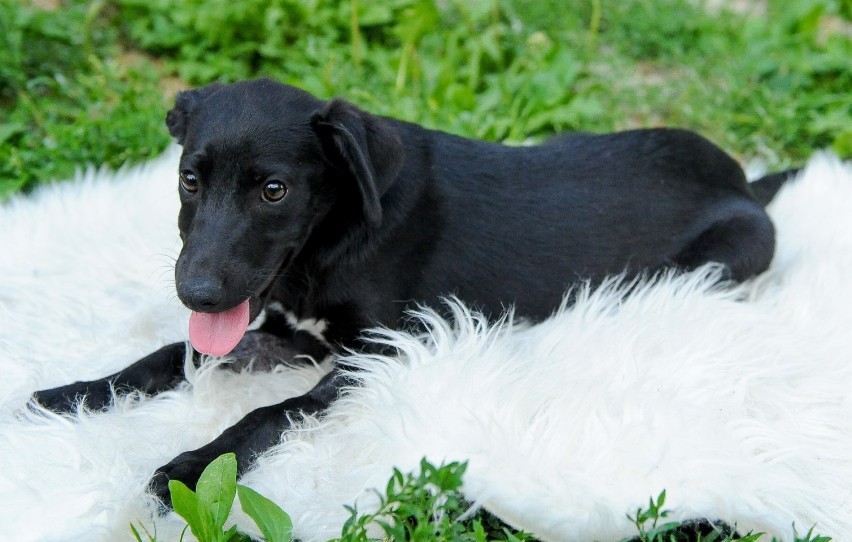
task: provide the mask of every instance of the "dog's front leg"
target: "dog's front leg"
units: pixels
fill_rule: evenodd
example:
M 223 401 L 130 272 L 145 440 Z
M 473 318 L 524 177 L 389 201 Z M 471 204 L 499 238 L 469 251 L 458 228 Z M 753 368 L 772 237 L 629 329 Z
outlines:
M 104 378 L 92 381 L 83 381 L 60 387 L 34 392 L 33 399 L 46 408 L 58 412 L 73 412 L 79 402 L 91 409 L 102 409 L 109 405 L 112 399 L 112 389 L 123 392 L 138 390 L 148 394 L 154 394 L 174 387 L 183 380 L 184 374 L 183 368 L 186 356 L 186 344 L 182 342 L 167 345 L 118 372 Z
M 152 479 L 150 489 L 166 506 L 172 506 L 168 486 L 169 480 L 179 480 L 193 489 L 204 469 L 212 460 L 225 453 L 232 452 L 236 454 L 239 474 L 245 472 L 250 465 L 254 457 L 279 442 L 282 433 L 291 427 L 291 420 L 296 419 L 300 416 L 322 413 L 338 396 L 342 387 L 353 384 L 350 378 L 335 369 L 320 380 L 318 384 L 305 395 L 289 399 L 281 403 L 257 409 L 248 414 L 236 424 L 226 430 L 217 438 L 208 444 L 195 450 L 182 453 L 170 462 L 156 470 Z
M 103 378 L 91 381 L 82 381 L 33 393 L 32 399 L 48 409 L 57 412 L 73 412 L 80 403 L 93 410 L 105 409 L 112 402 L 113 390 L 120 393 L 136 391 L 151 395 L 172 389 L 185 380 L 184 365 L 187 353 L 187 343 L 180 342 L 167 345 L 139 360 L 123 370 Z M 284 325 L 273 328 L 274 333 L 262 330 L 248 332 L 229 357 L 232 362 L 228 365 L 235 370 L 242 370 L 250 365 L 255 369 L 270 369 L 276 365 L 304 358 L 322 361 L 328 353 L 328 347 L 309 333 L 294 330 Z M 193 350 L 193 361 L 197 367 L 200 363 L 202 355 Z

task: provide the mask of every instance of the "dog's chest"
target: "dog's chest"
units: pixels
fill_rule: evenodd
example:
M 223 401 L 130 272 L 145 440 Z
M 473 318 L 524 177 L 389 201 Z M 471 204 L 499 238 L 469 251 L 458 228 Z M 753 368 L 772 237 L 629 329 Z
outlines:
M 296 331 L 300 331 L 308 333 L 324 343 L 326 342 L 326 335 L 329 325 L 329 321 L 325 318 L 314 316 L 308 316 L 298 312 L 295 307 L 288 307 L 279 301 L 272 301 L 267 304 L 264 310 L 263 318 L 259 318 L 254 327 L 259 327 L 271 319 L 279 320 L 285 322 L 287 326 Z

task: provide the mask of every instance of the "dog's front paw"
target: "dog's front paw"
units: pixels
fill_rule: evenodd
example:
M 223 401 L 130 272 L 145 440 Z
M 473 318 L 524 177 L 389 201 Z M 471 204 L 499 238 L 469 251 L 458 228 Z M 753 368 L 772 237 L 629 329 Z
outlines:
M 177 480 L 184 483 L 188 487 L 194 490 L 203 471 L 218 455 L 201 448 L 193 451 L 184 452 L 165 465 L 157 469 L 152 477 L 149 487 L 149 492 L 155 495 L 168 508 L 172 507 L 171 497 L 168 485 L 170 480 Z
M 70 385 L 34 392 L 31 400 L 52 411 L 62 413 L 76 411 L 77 405 L 82 402 L 87 407 L 94 410 L 99 410 L 108 406 L 112 400 L 112 396 L 109 386 L 93 386 L 91 382 L 77 382 Z

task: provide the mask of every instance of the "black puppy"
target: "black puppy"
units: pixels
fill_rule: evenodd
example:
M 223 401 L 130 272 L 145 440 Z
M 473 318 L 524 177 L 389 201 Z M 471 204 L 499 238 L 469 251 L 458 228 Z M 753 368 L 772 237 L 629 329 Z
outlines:
M 298 89 L 265 79 L 213 86 L 180 93 L 166 120 L 170 132 L 183 147 L 179 171 L 181 252 L 175 268 L 177 295 L 192 312 L 189 334 L 194 354 L 272 357 L 285 362 L 302 353 L 320 359 L 341 347 L 362 348 L 358 336 L 369 327 L 403 325 L 404 312 L 415 303 L 436 304 L 449 293 L 495 317 L 512 304 L 520 315 L 539 320 L 551 314 L 571 285 L 625 271 L 634 274 L 669 267 L 688 270 L 709 261 L 722 262 L 730 279 L 740 281 L 766 270 L 774 251 L 774 228 L 735 160 L 693 132 L 669 129 L 640 130 L 606 135 L 572 135 L 536 147 L 512 147 L 466 139 L 367 113 L 342 100 L 322 101 Z M 293 414 L 322 412 L 335 398 L 346 381 L 335 369 L 306 395 L 254 411 L 205 447 L 182 454 L 156 472 L 152 491 L 166 500 L 168 478 L 194 484 L 206 464 L 222 453 L 235 451 L 242 471 L 255 455 L 278 441 Z M 183 343 L 167 346 L 110 377 L 35 393 L 35 398 L 50 409 L 67 410 L 81 399 L 95 409 L 110 403 L 110 386 L 155 393 L 175 386 L 182 378 L 186 347 Z M 293 326 L 294 318 L 316 318 L 327 323 L 322 340 Z M 761 185 L 767 202 L 777 188 L 778 176 Z M 245 330 L 265 307 L 266 320 L 256 332 Z

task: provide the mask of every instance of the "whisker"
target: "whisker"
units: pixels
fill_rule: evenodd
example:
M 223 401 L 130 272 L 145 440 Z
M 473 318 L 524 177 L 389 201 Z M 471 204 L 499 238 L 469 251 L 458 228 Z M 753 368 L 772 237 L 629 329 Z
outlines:
M 177 253 L 173 254 L 163 253 L 159 253 L 154 256 L 158 259 L 163 260 L 173 265 L 177 260 Z

